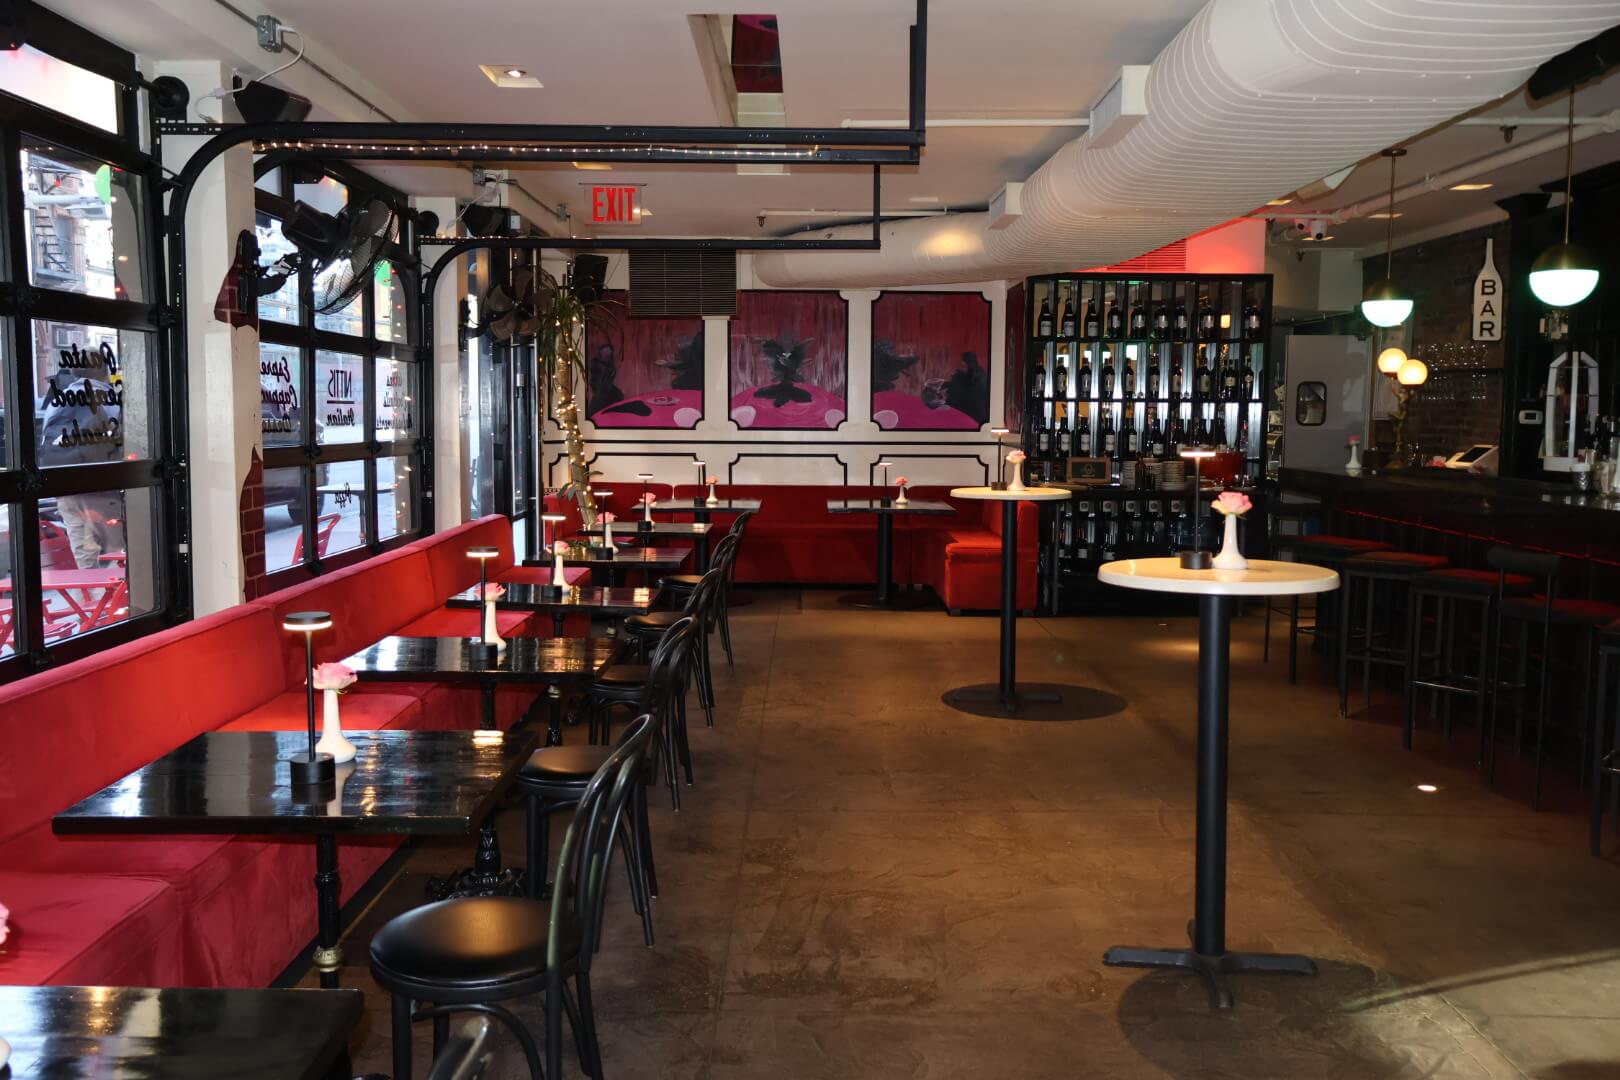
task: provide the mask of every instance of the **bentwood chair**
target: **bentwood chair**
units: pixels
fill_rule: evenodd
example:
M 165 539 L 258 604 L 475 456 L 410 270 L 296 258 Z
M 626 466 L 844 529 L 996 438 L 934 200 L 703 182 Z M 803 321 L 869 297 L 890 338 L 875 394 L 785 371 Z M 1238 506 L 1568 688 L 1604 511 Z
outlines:
M 627 617 L 622 625 L 625 634 L 636 643 L 641 656 L 645 657 L 673 624 L 685 617 L 693 617 L 702 629 L 694 662 L 699 702 L 706 712 L 706 726 L 713 727 L 715 699 L 708 636 L 717 618 L 725 579 L 736 550 L 729 535 L 715 548 L 715 558 L 695 589 L 689 594 L 680 610 L 661 610 Z
M 462 1024 L 452 1033 L 441 1051 L 437 1053 L 428 1080 L 480 1080 L 493 1058 L 492 1029 L 487 1017 L 475 1016 Z
M 756 511 L 745 511 L 737 517 L 722 544 L 727 540 L 733 540 L 731 552 L 718 609 L 716 620 L 728 667 L 734 669 L 734 658 L 729 621 L 729 612 L 732 588 L 735 583 L 736 567 L 745 531 Z M 676 599 L 683 600 L 701 579 L 701 575 L 671 575 L 660 579 L 660 586 Z
M 601 1076 L 600 1053 L 588 976 L 604 907 L 602 900 L 615 833 L 655 734 L 650 716 L 633 726 L 583 787 L 557 861 L 555 888 L 548 903 L 521 897 L 463 897 L 424 905 L 394 918 L 375 935 L 369 949 L 374 980 L 392 995 L 392 1044 L 394 1080 L 408 1080 L 412 1069 L 412 1023 L 425 1018 L 433 1021 L 435 1058 L 449 1039 L 449 1016 L 470 1011 L 498 1019 L 510 1029 L 525 1054 L 531 1079 L 561 1080 L 562 1016 L 568 1015 L 584 1073 Z M 544 992 L 544 1068 L 532 1034 L 502 1002 Z

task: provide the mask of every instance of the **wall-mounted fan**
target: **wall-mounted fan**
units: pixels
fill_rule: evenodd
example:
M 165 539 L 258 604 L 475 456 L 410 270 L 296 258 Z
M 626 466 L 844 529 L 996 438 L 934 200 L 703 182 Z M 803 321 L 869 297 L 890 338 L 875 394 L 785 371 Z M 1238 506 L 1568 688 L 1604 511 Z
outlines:
M 513 272 L 509 285 L 495 284 L 478 304 L 484 320 L 480 328 L 490 333 L 497 341 L 506 342 L 533 336 L 540 329 L 541 320 L 538 314 L 538 278 L 532 270 L 518 269 Z
M 307 264 L 313 273 L 313 309 L 318 314 L 330 314 L 347 306 L 371 278 L 373 268 L 382 255 L 385 246 L 393 237 L 396 216 L 389 204 L 379 198 L 363 196 L 348 203 L 336 217 L 297 202 L 282 224 L 282 233 L 297 251 L 259 269 L 258 296 L 277 293 L 288 277 Z

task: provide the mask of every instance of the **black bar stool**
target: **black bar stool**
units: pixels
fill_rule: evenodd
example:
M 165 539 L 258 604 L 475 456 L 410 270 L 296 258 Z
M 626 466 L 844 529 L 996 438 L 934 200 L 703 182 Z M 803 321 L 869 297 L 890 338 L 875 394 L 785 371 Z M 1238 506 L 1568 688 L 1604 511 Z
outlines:
M 1620 606 L 1596 600 L 1557 597 L 1557 577 L 1561 561 L 1559 555 L 1495 547 L 1486 555 L 1489 562 L 1500 570 L 1530 576 L 1541 590 L 1536 595 L 1506 599 L 1500 604 L 1496 640 L 1496 662 L 1499 666 L 1506 638 L 1504 626 L 1515 623 L 1516 681 L 1507 685 L 1496 677 L 1492 711 L 1492 743 L 1488 778 L 1494 778 L 1496 703 L 1504 689 L 1519 694 L 1515 713 L 1514 746 L 1518 752 L 1523 744 L 1524 700 L 1531 672 L 1531 629 L 1539 626 L 1538 688 L 1534 719 L 1534 772 L 1533 807 L 1539 811 L 1546 722 L 1552 683 L 1550 671 L 1554 631 L 1577 643 L 1580 668 L 1578 684 L 1582 705 L 1577 715 L 1585 718 L 1586 694 L 1597 630 L 1620 618 Z M 1596 745 L 1588 745 L 1591 733 L 1586 722 L 1577 724 L 1576 736 L 1580 743 L 1579 774 L 1585 783 L 1588 752 L 1596 754 Z
M 1327 534 L 1318 534 L 1295 538 L 1291 546 L 1294 560 L 1340 572 L 1346 560 L 1362 554 L 1391 550 L 1391 545 L 1378 541 Z M 1308 633 L 1328 646 L 1331 655 L 1337 644 L 1338 630 L 1337 608 L 1339 589 L 1330 592 L 1315 594 L 1312 624 L 1302 627 L 1299 621 L 1300 599 L 1295 595 L 1290 603 L 1289 652 L 1289 683 L 1297 682 L 1297 644 L 1300 633 Z
M 1364 707 L 1370 705 L 1371 671 L 1375 664 L 1399 669 L 1403 685 L 1410 675 L 1406 623 L 1399 617 L 1410 581 L 1420 574 L 1446 567 L 1446 557 L 1399 551 L 1378 551 L 1347 558 L 1340 567 L 1342 596 L 1339 602 L 1338 681 L 1340 716 L 1348 716 L 1349 674 L 1352 663 L 1361 665 Z M 1365 602 L 1360 619 L 1356 619 L 1358 592 Z M 1388 640 L 1380 645 L 1380 637 Z
M 1593 856 L 1599 855 L 1605 802 L 1612 788 L 1611 813 L 1620 827 L 1620 749 L 1620 716 L 1609 716 L 1611 702 L 1608 696 L 1611 664 L 1620 672 L 1620 621 L 1615 621 L 1597 633 L 1597 669 L 1596 701 L 1593 722 L 1594 767 L 1590 827 L 1590 851 Z M 1603 751 L 1605 732 L 1609 734 L 1608 750 Z M 1620 704 L 1619 695 L 1613 704 Z
M 1460 695 L 1475 698 L 1476 764 L 1483 763 L 1493 644 L 1491 633 L 1496 624 L 1496 608 L 1503 597 L 1528 594 L 1534 585 L 1532 578 L 1502 571 L 1450 568 L 1419 573 L 1409 582 L 1408 670 L 1410 674 L 1405 706 L 1403 745 L 1409 750 L 1412 745 L 1419 690 L 1429 690 L 1430 712 L 1440 714 L 1443 735 L 1449 747 L 1451 727 L 1451 698 Z M 1460 643 L 1465 649 L 1471 636 L 1478 646 L 1473 672 L 1461 668 L 1456 654 Z M 1424 633 L 1431 601 L 1433 605 L 1433 651 L 1425 651 Z
M 1268 501 L 1266 514 L 1268 558 L 1281 561 L 1295 561 L 1295 548 L 1298 541 L 1309 538 L 1309 528 L 1319 522 L 1321 511 L 1320 500 L 1293 500 L 1280 497 Z M 1270 635 L 1273 614 L 1289 614 L 1297 604 L 1297 597 L 1292 597 L 1289 606 L 1283 606 L 1278 598 L 1265 600 L 1263 643 L 1263 662 L 1269 662 Z M 1293 526 L 1285 532 L 1284 526 Z

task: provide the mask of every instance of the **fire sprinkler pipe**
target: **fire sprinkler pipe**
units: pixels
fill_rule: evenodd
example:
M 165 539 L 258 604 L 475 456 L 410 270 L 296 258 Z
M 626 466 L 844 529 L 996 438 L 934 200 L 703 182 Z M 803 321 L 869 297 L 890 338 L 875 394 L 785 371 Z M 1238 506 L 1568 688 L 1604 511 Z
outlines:
M 1006 117 L 1002 118 L 928 118 L 928 128 L 1089 128 L 1089 118 L 1062 118 Z M 906 120 L 844 118 L 839 126 L 846 129 L 903 129 L 908 125 Z

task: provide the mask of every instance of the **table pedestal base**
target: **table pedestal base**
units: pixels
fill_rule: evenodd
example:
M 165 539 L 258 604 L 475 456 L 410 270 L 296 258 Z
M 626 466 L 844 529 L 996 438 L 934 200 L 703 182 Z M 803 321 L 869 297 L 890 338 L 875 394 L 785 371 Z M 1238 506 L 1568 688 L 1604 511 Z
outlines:
M 1215 956 L 1203 956 L 1191 949 L 1160 949 L 1116 946 L 1105 952 L 1104 965 L 1111 966 L 1151 968 L 1174 968 L 1196 972 L 1208 981 L 1212 1008 L 1226 1009 L 1233 1007 L 1233 998 L 1227 982 L 1227 975 L 1246 973 L 1276 973 L 1306 975 L 1316 975 L 1316 966 L 1310 958 L 1294 954 L 1226 953 Z
M 843 605 L 863 609 L 894 610 L 920 610 L 940 607 L 939 602 L 930 591 L 896 588 L 891 590 L 885 598 L 875 591 L 865 591 L 843 594 L 838 597 L 838 602 Z
M 431 900 L 439 900 L 467 896 L 518 896 L 524 894 L 525 872 L 523 868 L 503 868 L 492 812 L 490 818 L 480 827 L 478 851 L 473 867 L 444 878 L 431 878 L 427 884 L 426 893 Z
M 946 704 L 961 711 L 982 715 L 994 715 L 997 711 L 1008 716 L 1019 715 L 1028 706 L 1061 705 L 1063 701 L 1061 692 L 1034 684 L 1026 684 L 1005 690 L 995 685 L 970 686 L 947 691 L 943 698 Z

